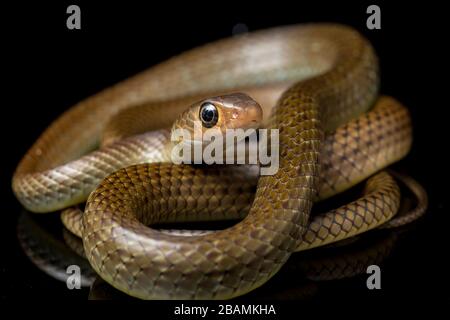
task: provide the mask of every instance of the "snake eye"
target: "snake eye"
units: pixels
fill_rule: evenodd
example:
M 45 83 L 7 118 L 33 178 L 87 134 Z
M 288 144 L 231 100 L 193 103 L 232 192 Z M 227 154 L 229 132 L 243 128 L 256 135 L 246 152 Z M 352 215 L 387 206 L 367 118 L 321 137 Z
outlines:
M 213 104 L 209 102 L 206 102 L 201 105 L 199 114 L 201 120 L 204 127 L 209 128 L 213 127 L 218 121 L 218 111 L 214 104 Z

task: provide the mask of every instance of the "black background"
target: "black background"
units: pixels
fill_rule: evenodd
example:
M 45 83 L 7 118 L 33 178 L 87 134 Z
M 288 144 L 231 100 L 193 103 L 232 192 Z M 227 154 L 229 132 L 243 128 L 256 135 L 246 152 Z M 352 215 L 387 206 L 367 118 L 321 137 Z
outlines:
M 175 54 L 204 43 L 231 35 L 233 26 L 240 22 L 246 24 L 250 31 L 272 26 L 306 22 L 334 21 L 351 25 L 364 34 L 373 44 L 380 58 L 381 68 L 381 92 L 394 96 L 410 108 L 414 123 L 415 140 L 412 152 L 401 164 L 402 168 L 422 183 L 429 193 L 431 209 L 390 264 L 390 270 L 383 283 L 385 287 L 375 296 L 387 300 L 409 298 L 445 298 L 449 303 L 448 254 L 448 189 L 445 185 L 448 142 L 446 122 L 448 104 L 444 98 L 448 91 L 448 78 L 442 77 L 448 71 L 444 46 L 447 40 L 444 8 L 435 3 L 393 3 L 376 2 L 381 8 L 382 30 L 367 30 L 366 25 L 366 7 L 373 3 L 347 2 L 341 4 L 310 1 L 285 2 L 277 1 L 246 3 L 217 1 L 196 5 L 189 3 L 161 2 L 157 4 L 123 1 L 117 3 L 78 1 L 53 3 L 18 3 L 2 7 L 2 51 L 4 55 L 2 118 L 1 190 L 3 207 L 1 224 L 2 244 L 0 297 L 85 298 L 87 293 L 70 291 L 35 269 L 21 252 L 16 239 L 16 221 L 21 209 L 10 189 L 11 176 L 16 165 L 27 149 L 52 120 L 76 102 Z M 66 29 L 66 7 L 74 3 L 80 5 L 82 14 L 82 29 L 78 31 Z M 346 294 L 352 296 L 350 285 Z

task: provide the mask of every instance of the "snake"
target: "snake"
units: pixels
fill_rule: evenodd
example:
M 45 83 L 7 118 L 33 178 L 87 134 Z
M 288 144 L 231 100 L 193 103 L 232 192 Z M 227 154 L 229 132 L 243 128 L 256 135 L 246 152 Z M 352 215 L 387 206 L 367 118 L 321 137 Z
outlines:
M 334 24 L 307 24 L 273 28 L 217 41 L 181 54 L 85 99 L 67 111 L 47 128 L 21 160 L 13 176 L 12 187 L 17 198 L 26 209 L 39 213 L 57 211 L 87 201 L 82 218 L 82 236 L 86 257 L 95 271 L 108 283 L 127 294 L 144 299 L 224 299 L 242 295 L 260 286 L 277 273 L 293 252 L 312 248 L 350 237 L 388 222 L 396 214 L 400 199 L 399 189 L 391 175 L 385 172 L 378 173 L 369 180 L 361 198 L 337 209 L 310 219 L 313 202 L 340 193 L 406 155 L 411 147 L 411 123 L 408 110 L 390 96 L 377 99 L 379 85 L 378 60 L 371 44 L 358 32 L 350 27 Z M 275 174 L 259 176 L 246 166 L 209 166 L 169 163 L 165 154 L 168 128 L 172 125 L 190 125 L 185 117 L 198 118 L 201 106 L 231 103 L 236 109 L 253 101 L 242 96 L 255 98 L 265 111 L 264 126 L 279 131 L 279 168 Z M 187 236 L 150 228 L 154 224 L 165 221 L 221 220 L 237 217 L 243 220 L 226 229 Z M 125 123 L 127 134 L 115 133 L 119 122 Z

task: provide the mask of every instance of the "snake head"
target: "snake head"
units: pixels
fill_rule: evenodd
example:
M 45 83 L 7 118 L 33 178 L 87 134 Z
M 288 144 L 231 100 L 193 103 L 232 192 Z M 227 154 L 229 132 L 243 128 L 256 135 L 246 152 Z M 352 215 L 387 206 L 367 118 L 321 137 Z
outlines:
M 203 143 L 203 136 L 211 134 L 221 134 L 224 138 L 228 129 L 241 129 L 246 130 L 251 128 L 256 129 L 261 125 L 263 114 L 261 106 L 253 99 L 249 96 L 243 93 L 233 93 L 209 98 L 195 103 L 180 115 L 174 123 L 172 127 L 172 139 L 174 136 L 175 131 L 177 131 L 176 137 L 183 137 L 183 142 L 190 143 Z M 181 136 L 178 130 L 186 131 Z M 180 142 L 181 138 L 171 140 Z

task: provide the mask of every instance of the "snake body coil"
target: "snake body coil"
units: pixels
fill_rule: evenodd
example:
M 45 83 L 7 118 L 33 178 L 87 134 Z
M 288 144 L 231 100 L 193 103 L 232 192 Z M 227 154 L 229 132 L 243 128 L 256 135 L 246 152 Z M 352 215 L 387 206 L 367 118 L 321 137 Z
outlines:
M 388 176 L 382 175 L 372 180 L 387 183 L 385 189 L 367 193 L 372 200 L 363 204 L 353 204 L 322 219 L 313 234 L 308 233 L 310 210 L 320 188 L 328 189 L 330 196 L 358 182 L 352 174 L 356 171 L 364 171 L 367 176 L 374 173 L 375 165 L 369 161 L 348 161 L 353 145 L 342 140 L 369 137 L 378 130 L 365 131 L 370 120 L 344 132 L 350 135 L 337 137 L 336 143 L 323 144 L 325 135 L 369 109 L 374 104 L 378 88 L 377 59 L 371 46 L 360 34 L 344 26 L 323 24 L 277 28 L 220 41 L 185 53 L 104 91 L 78 104 L 51 125 L 33 146 L 20 163 L 13 178 L 13 188 L 16 195 L 27 209 L 38 212 L 55 211 L 83 201 L 89 196 L 84 215 L 83 243 L 88 260 L 101 277 L 118 289 L 140 298 L 220 299 L 241 295 L 261 285 L 276 273 L 294 251 L 304 246 L 323 244 L 321 226 L 329 230 L 328 235 L 345 231 L 349 236 L 381 224 L 392 216 L 398 206 L 399 193 Z M 157 132 L 148 140 L 149 135 L 117 141 L 74 161 L 100 142 L 101 133 L 113 115 L 134 105 L 146 103 L 151 111 L 155 129 L 168 127 L 187 106 L 201 96 L 265 86 L 289 85 L 289 89 L 282 94 L 267 121 L 269 128 L 279 129 L 280 166 L 276 175 L 259 177 L 255 196 L 246 217 L 233 227 L 221 231 L 188 237 L 166 233 L 146 227 L 162 220 L 187 220 L 188 211 L 219 220 L 209 208 L 226 207 L 236 215 L 249 203 L 250 187 L 231 181 L 239 175 L 218 170 L 166 163 L 138 164 L 148 160 L 163 161 L 163 157 L 148 146 L 161 144 L 164 136 Z M 403 141 L 384 153 L 368 148 L 367 154 L 377 154 L 384 159 L 383 166 L 395 161 L 410 149 L 410 124 L 407 112 L 396 110 L 402 134 L 394 136 Z M 325 162 L 329 164 L 322 169 L 329 173 L 327 181 L 320 181 L 321 165 Z M 359 227 L 348 226 L 347 217 L 353 224 L 360 214 L 364 220 Z M 343 170 L 349 174 L 337 189 L 337 180 L 344 178 Z M 234 195 L 241 193 L 242 197 L 217 197 L 228 193 Z M 321 161 L 330 154 L 335 155 L 334 161 Z M 397 104 L 392 100 L 385 100 L 385 104 Z M 389 139 L 389 135 L 380 135 L 381 139 Z

